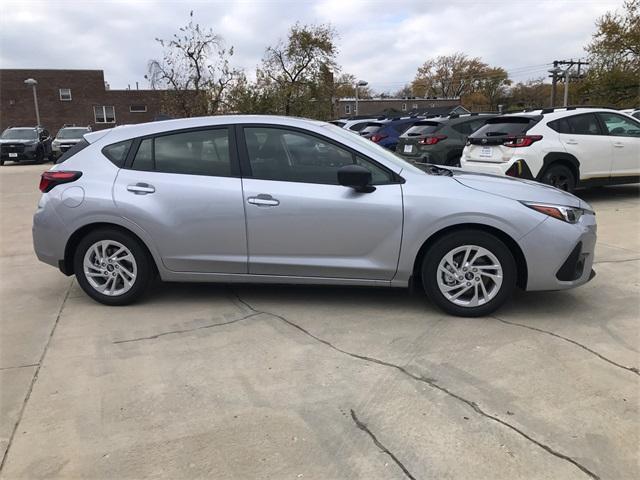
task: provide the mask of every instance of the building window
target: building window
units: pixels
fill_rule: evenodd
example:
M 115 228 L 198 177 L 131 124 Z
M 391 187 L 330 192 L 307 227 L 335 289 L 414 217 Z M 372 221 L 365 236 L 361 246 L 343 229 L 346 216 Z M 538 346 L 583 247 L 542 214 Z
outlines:
M 417 110 L 418 108 L 418 104 L 414 103 L 412 106 L 412 108 L 413 110 Z
M 59 90 L 59 97 L 61 101 L 71 101 L 72 99 L 71 93 L 71 89 L 67 88 L 62 88 L 60 89 Z
M 345 107 L 345 114 L 351 114 L 351 106 L 350 104 L 346 104 Z
M 112 106 L 94 106 L 95 123 L 115 123 L 115 108 Z
M 401 107 L 402 111 L 407 111 L 407 104 L 405 103 L 403 103 Z
M 147 106 L 145 105 L 130 105 L 130 112 L 133 113 L 142 113 L 147 112 Z

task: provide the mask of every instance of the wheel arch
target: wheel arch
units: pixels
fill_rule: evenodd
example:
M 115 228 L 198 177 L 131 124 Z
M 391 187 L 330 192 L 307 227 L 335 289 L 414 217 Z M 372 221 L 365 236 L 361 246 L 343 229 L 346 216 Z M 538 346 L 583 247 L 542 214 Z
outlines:
M 561 164 L 567 166 L 572 172 L 574 174 L 576 185 L 580 182 L 580 163 L 574 155 L 566 152 L 549 152 L 544 156 L 542 167 L 536 176 L 536 180 L 541 180 L 547 169 L 554 164 Z
M 516 285 L 525 291 L 528 278 L 528 268 L 525 256 L 522 250 L 518 244 L 510 235 L 495 227 L 484 224 L 474 223 L 463 223 L 446 227 L 434 233 L 424 241 L 418 252 L 414 261 L 412 276 L 412 283 L 421 282 L 421 276 L 420 271 L 424 257 L 437 240 L 446 235 L 456 231 L 467 230 L 479 230 L 493 235 L 500 239 L 509 249 L 514 257 L 516 263 L 517 275 Z
M 140 236 L 130 229 L 116 223 L 104 222 L 95 222 L 84 225 L 73 232 L 68 239 L 65 246 L 64 257 L 59 266 L 61 271 L 68 276 L 74 274 L 73 258 L 77 247 L 82 238 L 91 232 L 101 228 L 109 228 L 118 230 L 131 236 L 136 239 L 145 250 L 151 260 L 156 273 L 158 272 L 158 261 L 149 248 L 146 242 Z

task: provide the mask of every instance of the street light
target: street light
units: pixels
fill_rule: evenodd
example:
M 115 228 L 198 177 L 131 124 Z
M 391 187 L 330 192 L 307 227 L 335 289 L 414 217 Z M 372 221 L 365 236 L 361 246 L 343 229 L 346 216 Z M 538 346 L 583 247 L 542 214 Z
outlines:
M 40 118 L 37 98 L 36 87 L 38 83 L 35 79 L 31 78 L 29 78 L 24 81 L 25 85 L 30 86 L 32 87 L 34 100 L 35 109 L 37 124 L 39 127 L 40 123 Z
M 355 115 L 358 115 L 358 87 L 363 87 L 368 85 L 368 82 L 367 82 L 363 80 L 359 80 L 355 85 Z

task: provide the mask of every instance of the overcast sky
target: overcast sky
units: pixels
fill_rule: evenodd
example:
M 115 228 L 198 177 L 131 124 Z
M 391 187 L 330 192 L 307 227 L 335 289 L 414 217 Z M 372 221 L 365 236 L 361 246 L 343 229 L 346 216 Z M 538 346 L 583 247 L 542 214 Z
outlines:
M 332 23 L 339 35 L 339 62 L 343 70 L 367 81 L 376 91 L 395 91 L 412 80 L 418 67 L 429 57 L 461 51 L 508 70 L 513 79 L 522 80 L 544 76 L 550 62 L 556 59 L 585 57 L 584 49 L 595 29 L 594 21 L 604 12 L 621 8 L 622 0 L 467 0 L 451 1 L 401 0 L 297 0 L 179 1 L 155 0 L 101 1 L 84 0 L 20 1 L 0 0 L 0 67 L 5 68 L 58 68 L 103 69 L 111 88 L 125 88 L 139 80 L 141 89 L 148 87 L 144 77 L 148 60 L 162 55 L 155 37 L 167 38 L 188 20 L 189 11 L 193 8 L 197 22 L 212 27 L 235 51 L 232 63 L 253 73 L 267 46 L 286 36 L 289 27 L 297 21 L 304 23 Z

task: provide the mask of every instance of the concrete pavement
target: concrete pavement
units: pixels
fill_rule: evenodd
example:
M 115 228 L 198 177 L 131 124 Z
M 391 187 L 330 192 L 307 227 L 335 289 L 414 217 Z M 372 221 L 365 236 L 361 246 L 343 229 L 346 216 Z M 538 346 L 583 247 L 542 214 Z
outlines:
M 0 276 L 0 439 L 3 450 L 2 478 L 458 478 L 465 479 L 562 478 L 639 479 L 640 431 L 640 336 L 640 188 L 636 185 L 591 190 L 581 194 L 598 212 L 597 277 L 586 286 L 567 292 L 519 293 L 492 318 L 463 319 L 444 316 L 421 296 L 398 290 L 358 288 L 158 284 L 144 302 L 130 307 L 108 308 L 89 300 L 72 280 L 36 260 L 31 250 L 30 221 L 38 197 L 37 176 L 46 166 L 10 165 L 0 168 L 1 211 Z

